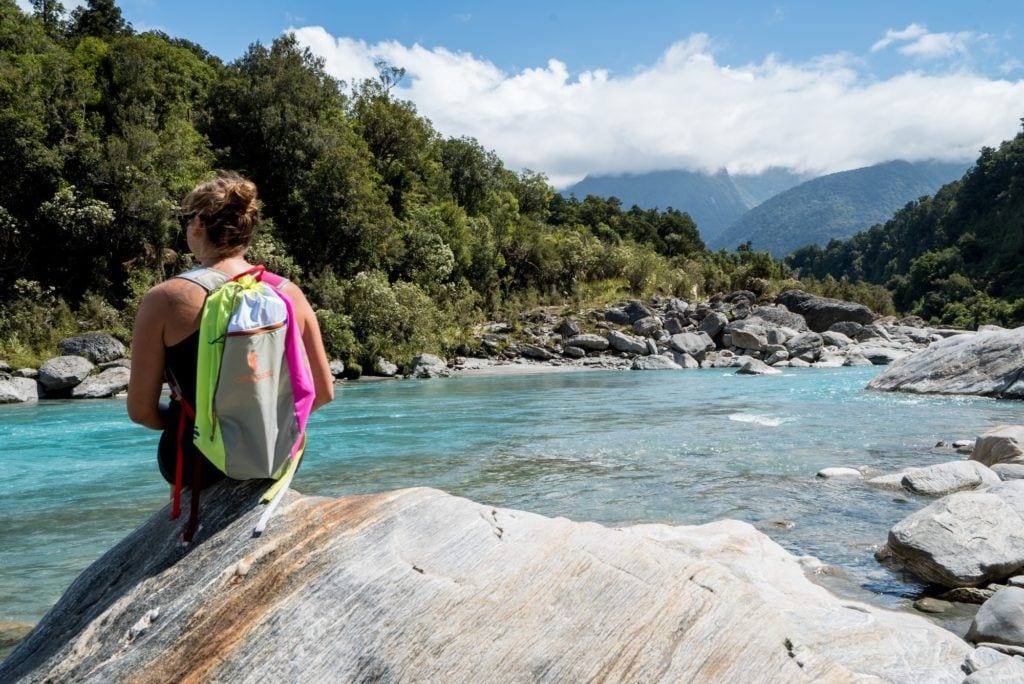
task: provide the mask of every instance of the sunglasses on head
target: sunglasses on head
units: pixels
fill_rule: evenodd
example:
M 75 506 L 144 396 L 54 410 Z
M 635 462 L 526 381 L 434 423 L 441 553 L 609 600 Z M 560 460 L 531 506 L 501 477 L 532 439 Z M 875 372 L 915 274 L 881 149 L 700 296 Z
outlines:
M 190 212 L 179 212 L 178 219 L 179 217 L 179 224 L 181 229 L 184 230 L 192 220 L 195 217 L 200 213 L 196 211 Z

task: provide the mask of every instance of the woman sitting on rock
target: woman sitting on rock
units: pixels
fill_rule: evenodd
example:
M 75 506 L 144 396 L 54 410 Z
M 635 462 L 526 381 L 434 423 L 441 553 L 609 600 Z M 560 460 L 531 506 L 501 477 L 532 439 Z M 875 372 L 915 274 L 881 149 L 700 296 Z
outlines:
M 209 291 L 255 269 L 245 258 L 260 217 L 255 184 L 234 173 L 223 173 L 214 180 L 200 184 L 184 198 L 180 210 L 189 248 L 201 267 L 153 286 L 142 299 L 134 325 L 131 374 L 126 407 L 131 421 L 163 432 L 158 449 L 159 470 L 169 483 L 190 486 L 193 472 L 201 472 L 202 487 L 225 476 L 195 448 L 192 438 L 194 425 L 191 414 L 183 419 L 180 413 L 192 414 L 196 403 L 201 314 Z M 290 302 L 308 358 L 315 392 L 312 410 L 333 400 L 333 382 L 315 314 L 299 287 L 274 275 L 271 283 Z M 169 406 L 159 403 L 164 379 L 173 387 Z M 268 283 L 272 275 L 268 273 L 262 282 Z

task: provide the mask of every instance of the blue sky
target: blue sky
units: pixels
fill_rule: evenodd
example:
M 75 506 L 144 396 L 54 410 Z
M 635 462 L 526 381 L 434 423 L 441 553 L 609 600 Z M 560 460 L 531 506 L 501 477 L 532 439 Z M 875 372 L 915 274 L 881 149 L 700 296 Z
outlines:
M 159 27 L 171 34 L 192 39 L 227 61 L 239 56 L 252 40 L 270 41 L 288 27 L 318 25 L 334 35 L 354 36 L 370 43 L 388 40 L 474 53 L 509 71 L 545 64 L 551 57 L 566 63 L 571 72 L 602 68 L 622 73 L 655 61 L 669 45 L 695 32 L 711 35 L 721 61 L 731 64 L 758 62 L 771 52 L 788 61 L 806 61 L 822 55 L 846 52 L 867 58 L 872 71 L 882 78 L 908 68 L 936 67 L 892 50 L 869 52 L 887 31 L 919 23 L 934 33 L 968 33 L 984 37 L 968 55 L 954 55 L 954 60 L 996 77 L 1024 71 L 1024 4 L 1018 0 L 959 2 L 936 0 L 929 2 L 669 2 L 665 1 L 477 2 L 287 2 L 276 0 L 262 2 L 122 0 L 123 14 L 139 28 Z
M 267 42 L 293 28 L 302 43 L 325 59 L 329 73 L 350 83 L 375 75 L 374 61 L 381 58 L 408 70 L 398 95 L 413 102 L 443 135 L 470 135 L 496 151 L 510 166 L 544 171 L 557 184 L 568 184 L 588 173 L 627 173 L 674 168 L 755 172 L 777 165 L 820 174 L 896 159 L 973 160 L 982 145 L 995 145 L 1015 134 L 1024 111 L 1024 1 L 904 2 L 581 2 L 281 2 L 121 0 L 122 11 L 137 30 L 158 29 L 195 41 L 229 62 L 255 40 Z

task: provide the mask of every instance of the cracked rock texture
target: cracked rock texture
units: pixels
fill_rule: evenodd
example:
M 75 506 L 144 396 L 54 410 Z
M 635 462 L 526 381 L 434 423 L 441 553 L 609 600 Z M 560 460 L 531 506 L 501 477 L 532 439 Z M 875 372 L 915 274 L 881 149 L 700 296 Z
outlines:
M 190 549 L 178 544 L 183 521 L 171 522 L 164 508 L 86 570 L 0 669 L 0 681 L 297 681 L 613 681 L 852 682 L 877 677 L 889 681 L 961 681 L 963 660 L 972 650 L 964 641 L 919 616 L 888 611 L 839 598 L 806 578 L 801 562 L 748 524 L 729 520 L 693 527 L 642 525 L 621 530 L 483 505 L 425 488 L 331 499 L 289 493 L 264 535 L 251 537 L 262 483 L 220 483 L 203 494 L 202 525 Z

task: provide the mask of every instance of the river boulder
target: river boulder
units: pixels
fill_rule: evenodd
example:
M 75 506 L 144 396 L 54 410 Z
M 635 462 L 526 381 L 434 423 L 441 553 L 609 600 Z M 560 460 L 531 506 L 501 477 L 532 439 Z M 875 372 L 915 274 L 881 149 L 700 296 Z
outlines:
M 48 360 L 40 367 L 38 380 L 47 392 L 59 391 L 76 386 L 87 378 L 94 368 L 93 364 L 84 357 L 76 355 L 65 355 L 56 357 Z
M 126 350 L 125 345 L 108 333 L 100 332 L 91 332 L 74 336 L 61 341 L 57 346 L 63 355 L 73 355 L 85 357 L 95 364 L 109 362 L 124 357 Z
M 849 321 L 863 325 L 869 324 L 875 319 L 875 315 L 870 309 L 863 305 L 814 295 L 801 290 L 787 290 L 776 297 L 776 303 L 784 305 L 789 311 L 802 315 L 811 331 L 820 332 L 827 330 L 836 323 Z
M 719 335 L 728 323 L 728 319 L 723 313 L 716 311 L 711 311 L 701 321 L 698 330 L 713 338 Z
M 412 362 L 411 371 L 412 376 L 416 378 L 425 379 L 440 377 L 448 377 L 450 372 L 445 361 L 435 355 L 427 353 L 423 353 L 413 358 Z
M 127 389 L 130 377 L 130 371 L 122 367 L 112 367 L 95 375 L 89 377 L 71 390 L 71 398 L 101 398 L 110 397 Z
M 967 634 L 967 639 L 971 641 L 1003 644 L 1020 647 L 1024 647 L 1024 588 L 1016 587 L 1006 587 L 998 591 L 982 605 L 974 619 Z
M 0 681 L 265 681 L 689 681 L 960 681 L 964 659 L 974 651 L 962 639 L 919 616 L 880 609 L 835 595 L 808 580 L 802 563 L 749 524 L 729 520 L 695 527 L 640 525 L 619 530 L 484 505 L 425 488 L 331 499 L 288 494 L 263 536 L 252 537 L 262 483 L 220 483 L 203 494 L 203 523 L 191 545 L 180 544 L 181 521 L 171 522 L 166 507 L 87 569 L 0 668 Z
M 0 404 L 33 402 L 39 400 L 39 385 L 35 379 L 14 376 L 7 378 L 0 378 Z
M 965 394 L 1018 399 L 1024 398 L 1024 326 L 1013 330 L 954 335 L 935 342 L 928 347 L 893 363 L 869 383 L 868 388 L 873 390 L 945 394 Z
M 948 462 L 909 470 L 901 480 L 901 487 L 914 493 L 932 496 L 943 496 L 954 492 L 999 484 L 1002 480 L 999 476 L 986 466 L 975 461 L 961 461 Z
M 635 370 L 646 371 L 657 370 L 680 370 L 684 368 L 673 360 L 673 359 L 663 355 L 651 355 L 647 356 L 641 356 L 634 359 L 630 369 Z
M 607 336 L 608 344 L 613 349 L 617 351 L 633 354 L 642 355 L 647 353 L 647 345 L 644 340 L 615 330 L 609 330 Z
M 596 334 L 584 333 L 572 337 L 566 340 L 566 345 L 575 347 L 589 351 L 603 351 L 608 348 L 609 343 L 607 338 Z
M 1001 425 L 987 431 L 977 438 L 970 459 L 991 466 L 1001 463 L 1014 464 L 1024 464 L 1024 426 L 1018 425 Z
M 676 351 L 688 354 L 699 361 L 703 359 L 707 352 L 715 349 L 714 343 L 706 333 L 697 331 L 677 334 L 670 337 L 668 343 L 671 348 Z
M 1024 480 L 1014 480 L 980 491 L 954 493 L 944 497 L 898 522 L 889 532 L 887 546 L 889 551 L 912 572 L 923 580 L 946 587 L 977 586 L 1006 579 L 1024 569 Z

